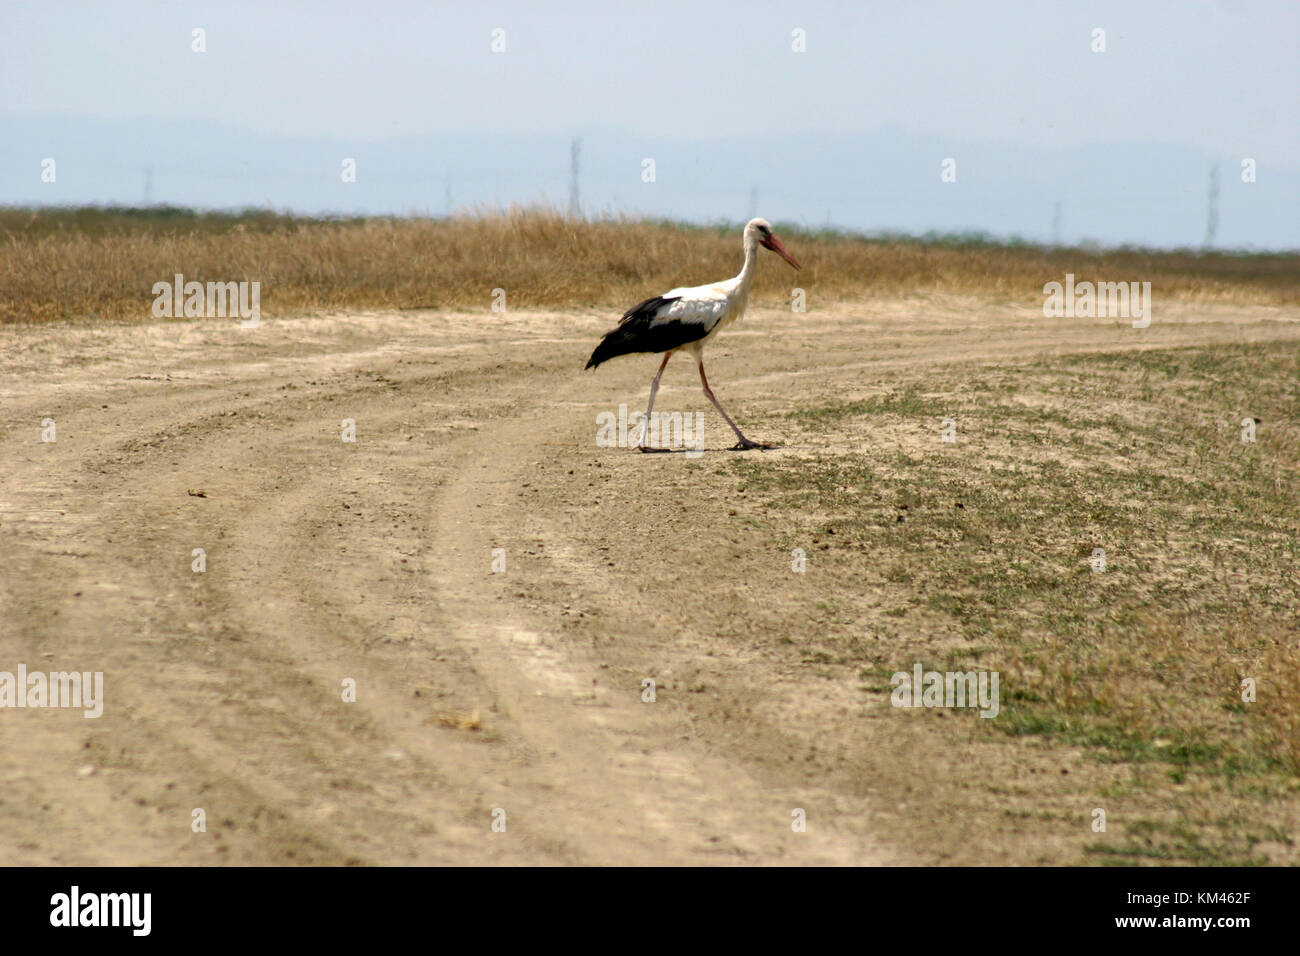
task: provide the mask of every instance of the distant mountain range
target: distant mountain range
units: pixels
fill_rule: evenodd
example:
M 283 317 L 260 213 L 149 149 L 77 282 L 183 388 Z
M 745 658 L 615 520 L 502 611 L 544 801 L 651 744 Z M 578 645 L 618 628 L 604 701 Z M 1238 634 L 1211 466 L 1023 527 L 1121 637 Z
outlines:
M 757 213 L 773 220 L 875 233 L 979 233 L 1028 241 L 1164 247 L 1201 246 L 1207 236 L 1210 168 L 1219 168 L 1216 248 L 1300 249 L 1300 172 L 1256 156 L 1255 183 L 1242 182 L 1242 156 L 1213 156 L 1179 145 L 1118 144 L 1059 150 L 919 135 L 893 127 L 862 135 L 805 134 L 697 141 L 603 129 L 536 135 L 485 132 L 435 133 L 374 143 L 272 136 L 229 125 L 171 119 L 79 119 L 12 114 L 0 116 L 0 205 L 164 203 L 205 208 L 269 207 L 304 214 L 443 214 L 453 208 L 545 203 L 567 209 L 570 201 L 572 139 L 581 139 L 577 179 L 581 211 L 586 215 L 619 214 L 700 222 L 741 221 Z M 42 182 L 42 160 L 54 158 L 54 183 Z M 356 182 L 343 182 L 344 159 L 355 160 Z M 942 180 L 945 159 L 955 160 L 955 182 Z

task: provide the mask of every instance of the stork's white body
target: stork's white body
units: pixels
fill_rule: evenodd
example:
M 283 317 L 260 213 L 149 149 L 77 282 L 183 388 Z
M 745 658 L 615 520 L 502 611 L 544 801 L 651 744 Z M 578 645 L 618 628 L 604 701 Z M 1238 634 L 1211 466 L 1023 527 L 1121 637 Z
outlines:
M 720 282 L 701 286 L 677 288 L 664 294 L 665 299 L 678 299 L 662 308 L 656 317 L 655 322 L 678 322 L 688 325 L 696 324 L 706 331 L 701 338 L 680 346 L 680 350 L 699 355 L 705 344 L 726 327 L 743 317 L 747 308 L 749 295 L 749 278 L 742 275 Z

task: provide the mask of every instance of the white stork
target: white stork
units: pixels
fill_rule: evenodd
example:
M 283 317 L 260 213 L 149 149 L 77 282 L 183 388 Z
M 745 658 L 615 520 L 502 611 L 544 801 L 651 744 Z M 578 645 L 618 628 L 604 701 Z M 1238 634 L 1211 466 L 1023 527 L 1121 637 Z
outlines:
M 772 447 L 746 438 L 725 411 L 709 387 L 702 361 L 702 349 L 720 330 L 743 315 L 747 308 L 749 291 L 756 272 L 759 244 L 775 252 L 797 270 L 802 267 L 785 249 L 765 219 L 755 218 L 748 223 L 743 231 L 744 262 L 741 272 L 733 278 L 702 286 L 679 288 L 643 301 L 626 312 L 616 328 L 606 334 L 591 356 L 586 368 L 593 368 L 614 357 L 631 353 L 666 353 L 651 385 L 648 405 L 638 446 L 642 452 L 659 451 L 646 445 L 647 431 L 659 382 L 668 361 L 677 350 L 690 353 L 697 361 L 704 392 L 736 434 L 738 442 L 731 450 Z

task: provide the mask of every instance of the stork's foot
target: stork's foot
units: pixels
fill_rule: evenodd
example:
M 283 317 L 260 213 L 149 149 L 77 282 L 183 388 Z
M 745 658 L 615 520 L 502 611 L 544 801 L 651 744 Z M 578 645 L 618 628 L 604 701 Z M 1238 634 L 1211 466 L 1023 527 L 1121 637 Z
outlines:
M 733 446 L 728 450 L 735 451 L 743 451 L 753 449 L 765 450 L 773 448 L 777 446 L 771 444 L 758 442 L 747 439 L 743 439 Z

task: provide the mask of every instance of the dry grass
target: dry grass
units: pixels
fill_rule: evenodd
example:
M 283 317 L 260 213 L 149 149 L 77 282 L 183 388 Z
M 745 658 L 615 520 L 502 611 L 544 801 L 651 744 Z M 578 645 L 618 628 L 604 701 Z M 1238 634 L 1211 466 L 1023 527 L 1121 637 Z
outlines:
M 780 429 L 791 441 L 824 448 L 847 433 L 852 451 L 806 458 L 742 458 L 731 463 L 745 491 L 763 501 L 774 548 L 819 547 L 818 606 L 830 609 L 807 656 L 817 666 L 856 670 L 865 694 L 888 696 L 890 674 L 920 660 L 941 670 L 1000 672 L 1003 709 L 996 720 L 933 721 L 934 732 L 964 747 L 972 735 L 1047 744 L 1093 758 L 1075 776 L 1107 806 L 1123 808 L 1125 824 L 1087 850 L 1102 862 L 1259 863 L 1255 845 L 1271 845 L 1270 860 L 1300 861 L 1291 826 L 1300 805 L 1300 515 L 1295 490 L 1300 484 L 1300 361 L 1289 343 L 1075 355 L 1010 368 L 970 366 L 926 370 L 923 381 L 901 371 L 882 397 L 790 412 Z M 968 423 L 963 441 L 940 453 L 906 449 L 866 457 L 855 451 L 920 419 L 937 423 L 944 414 Z M 1269 427 L 1265 439 L 1244 444 L 1230 410 L 1249 409 Z M 1089 558 L 1100 544 L 1108 555 L 1104 573 L 1095 571 Z M 1242 696 L 1246 678 L 1254 679 L 1257 697 Z
M 1270 723 L 1268 738 L 1273 744 L 1271 755 L 1300 775 L 1300 648 L 1297 644 L 1297 636 L 1293 633 L 1274 638 L 1267 646 L 1259 671 L 1273 678 L 1263 680 L 1259 693 L 1259 710 L 1266 715 Z
M 426 719 L 426 723 L 433 723 L 445 728 L 469 731 L 477 731 L 482 729 L 482 723 L 479 709 L 475 708 L 471 711 L 445 711 L 432 715 Z
M 579 221 L 546 210 L 491 212 L 449 219 L 300 219 L 264 212 L 207 215 L 163 208 L 147 210 L 109 209 L 0 210 L 0 323 L 70 320 L 149 320 L 154 284 L 180 274 L 193 281 L 260 281 L 262 313 L 269 315 L 344 308 L 490 308 L 493 289 L 504 288 L 508 307 L 624 307 L 657 291 L 732 275 L 739 269 L 738 226 L 707 228 L 638 221 Z M 782 227 L 788 248 L 806 265 L 797 278 L 774 258 L 760 274 L 758 293 L 768 301 L 786 296 L 796 281 L 814 302 L 925 292 L 979 292 L 1029 304 L 1042 303 L 1042 285 L 1072 272 L 1082 281 L 1151 281 L 1153 294 L 1167 299 L 1300 305 L 1300 256 L 1280 254 L 1240 255 L 1175 251 L 1053 249 L 964 238 L 875 239 Z

